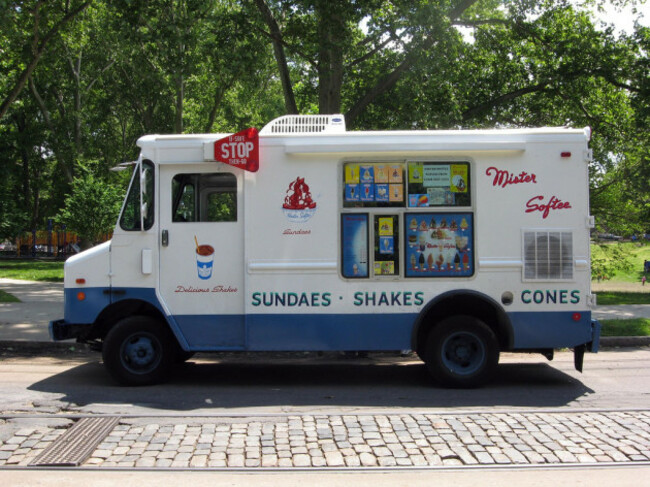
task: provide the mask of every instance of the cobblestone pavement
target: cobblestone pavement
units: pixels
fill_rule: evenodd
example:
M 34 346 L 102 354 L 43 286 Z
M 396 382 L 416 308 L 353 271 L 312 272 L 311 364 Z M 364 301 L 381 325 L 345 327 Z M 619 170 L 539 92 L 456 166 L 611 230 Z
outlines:
M 650 411 L 588 411 L 581 412 L 470 413 L 466 414 L 298 415 L 259 417 L 221 417 L 178 418 L 124 417 L 99 443 L 83 465 L 87 467 L 166 468 L 260 468 L 445 467 L 503 465 L 546 465 L 649 462 L 650 458 Z M 0 466 L 27 466 L 67 430 L 74 420 L 69 420 L 54 426 L 38 426 L 19 429 L 0 443 Z

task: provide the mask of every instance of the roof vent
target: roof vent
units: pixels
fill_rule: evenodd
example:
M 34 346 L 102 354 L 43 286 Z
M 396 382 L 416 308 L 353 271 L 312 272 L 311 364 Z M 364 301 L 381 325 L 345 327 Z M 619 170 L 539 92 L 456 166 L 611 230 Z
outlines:
M 261 130 L 260 135 L 287 134 L 312 134 L 321 133 L 325 134 L 340 133 L 345 133 L 346 129 L 344 116 L 341 114 L 334 114 L 332 115 L 288 115 L 275 119 L 268 124 Z

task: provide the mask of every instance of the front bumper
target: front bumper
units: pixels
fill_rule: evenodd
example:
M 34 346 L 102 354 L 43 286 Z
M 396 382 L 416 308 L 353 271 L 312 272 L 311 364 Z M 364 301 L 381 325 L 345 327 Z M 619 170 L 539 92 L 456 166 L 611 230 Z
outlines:
M 51 341 L 59 341 L 73 339 L 78 339 L 86 335 L 91 326 L 90 324 L 73 324 L 67 323 L 64 319 L 49 321 L 49 333 Z

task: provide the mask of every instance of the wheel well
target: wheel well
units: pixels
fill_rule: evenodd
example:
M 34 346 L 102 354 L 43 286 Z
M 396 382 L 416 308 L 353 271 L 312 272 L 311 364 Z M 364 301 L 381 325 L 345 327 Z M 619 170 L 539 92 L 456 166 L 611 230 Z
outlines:
M 109 331 L 118 321 L 129 316 L 138 315 L 152 317 L 167 326 L 167 322 L 163 314 L 153 305 L 145 301 L 133 299 L 129 299 L 116 302 L 107 307 L 100 313 L 91 330 L 85 339 L 90 340 L 104 339 Z
M 492 329 L 496 336 L 501 350 L 507 350 L 512 349 L 513 339 L 512 327 L 509 319 L 502 307 L 491 298 L 475 291 L 450 291 L 439 296 L 428 303 L 420 314 L 413 331 L 412 341 L 413 349 L 421 356 L 428 335 L 432 328 L 442 320 L 451 316 L 460 315 L 471 316 L 481 320 Z

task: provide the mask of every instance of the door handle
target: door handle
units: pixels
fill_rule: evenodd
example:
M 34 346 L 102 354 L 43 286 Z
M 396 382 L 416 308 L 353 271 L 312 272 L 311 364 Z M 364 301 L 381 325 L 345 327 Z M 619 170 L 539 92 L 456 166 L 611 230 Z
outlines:
M 169 243 L 169 238 L 168 231 L 167 229 L 163 229 L 161 235 L 161 244 L 163 247 L 167 247 Z

